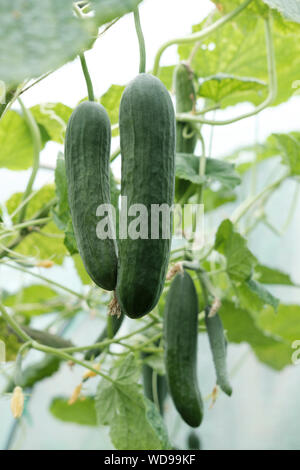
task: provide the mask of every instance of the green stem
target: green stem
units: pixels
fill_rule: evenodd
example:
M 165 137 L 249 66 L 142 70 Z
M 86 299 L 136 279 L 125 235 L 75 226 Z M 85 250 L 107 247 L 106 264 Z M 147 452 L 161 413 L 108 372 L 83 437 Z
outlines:
M 84 352 L 91 349 L 95 349 L 104 347 L 114 343 L 118 343 L 123 341 L 129 338 L 150 328 L 155 325 L 155 321 L 153 321 L 139 329 L 135 331 L 117 339 L 115 338 L 102 341 L 103 342 L 96 343 L 92 345 L 85 346 L 70 348 L 64 348 L 63 351 L 66 352 L 72 353 L 79 352 Z
M 0 301 L 0 311 L 3 317 L 6 321 L 17 334 L 19 337 L 27 343 L 30 342 L 30 344 L 32 340 L 30 337 L 18 324 L 8 313 L 2 303 Z
M 288 171 L 284 173 L 284 175 L 274 182 L 266 187 L 259 193 L 252 197 L 251 197 L 243 202 L 236 210 L 233 214 L 231 218 L 231 220 L 233 224 L 237 224 L 242 217 L 246 214 L 248 210 L 262 198 L 267 194 L 271 192 L 275 189 L 280 186 L 283 181 L 289 176 L 290 172 L 289 169 Z
M 200 130 L 198 134 L 201 142 L 202 148 L 202 155 L 200 159 L 199 166 L 199 174 L 200 178 L 204 178 L 205 177 L 206 169 L 206 155 L 205 142 L 202 134 Z M 203 204 L 203 203 L 204 183 L 202 183 L 199 188 L 198 200 L 198 204 Z
M 35 273 L 27 269 L 25 269 L 19 266 L 13 265 L 9 263 L 6 263 L 5 266 L 12 268 L 21 272 L 23 272 L 39 279 L 47 283 L 65 291 L 72 295 L 73 295 L 83 300 L 86 300 L 84 295 L 78 293 L 67 287 L 60 284 L 41 275 Z
M 274 101 L 277 95 L 277 86 L 276 63 L 275 55 L 274 46 L 272 35 L 271 19 L 270 15 L 265 21 L 266 42 L 267 48 L 268 71 L 269 79 L 269 92 L 267 98 L 258 106 L 253 110 L 249 112 L 231 119 L 220 121 L 211 120 L 203 119 L 195 115 L 187 113 L 180 113 L 176 115 L 176 119 L 180 122 L 184 122 L 206 124 L 214 126 L 228 125 L 239 121 L 256 115 L 271 105 Z
M 34 118 L 29 110 L 24 105 L 21 99 L 17 98 L 21 107 L 26 123 L 30 131 L 32 137 L 33 145 L 33 163 L 32 172 L 22 199 L 23 201 L 28 198 L 32 191 L 34 182 L 37 175 L 39 169 L 40 157 L 40 153 L 42 145 L 41 142 L 41 137 L 39 128 Z M 27 204 L 25 204 L 20 212 L 18 221 L 19 223 L 23 222 L 26 214 Z
M 141 26 L 140 17 L 138 8 L 137 7 L 134 11 L 134 16 L 135 26 L 139 44 L 140 58 L 139 73 L 145 73 L 146 71 L 146 54 L 145 41 L 143 33 Z
M 110 158 L 110 162 L 112 162 L 120 155 L 121 151 L 120 147 L 119 146 L 112 154 Z
M 167 42 L 161 46 L 156 55 L 153 70 L 153 75 L 157 76 L 159 72 L 160 62 L 162 55 L 167 48 L 173 45 L 190 44 L 194 43 L 205 38 L 223 26 L 231 20 L 248 7 L 252 0 L 246 0 L 243 4 L 211 25 L 204 29 L 187 37 L 179 38 L 174 39 Z
M 89 72 L 85 58 L 84 53 L 79 54 L 81 65 L 86 83 L 88 92 L 88 95 L 89 101 L 95 101 L 95 99 L 92 81 L 90 76 Z

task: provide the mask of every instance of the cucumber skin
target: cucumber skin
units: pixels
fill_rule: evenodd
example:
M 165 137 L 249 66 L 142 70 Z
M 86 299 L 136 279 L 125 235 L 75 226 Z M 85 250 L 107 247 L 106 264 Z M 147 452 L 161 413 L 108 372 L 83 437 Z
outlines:
M 196 93 L 193 81 L 193 72 L 183 62 L 175 68 L 174 75 L 174 85 L 176 100 L 176 109 L 177 113 L 182 113 L 191 112 L 194 108 L 196 97 Z M 180 153 L 194 153 L 197 142 L 197 136 L 195 132 L 192 137 L 188 139 L 183 136 L 184 129 L 186 126 L 188 134 L 193 131 L 193 127 L 184 123 L 178 122 L 176 124 L 176 151 Z
M 97 207 L 101 204 L 110 204 L 109 166 L 111 137 L 111 124 L 107 113 L 102 105 L 92 102 L 83 102 L 74 110 L 68 123 L 66 135 L 65 150 L 66 170 L 68 189 L 68 196 L 75 236 L 78 245 L 78 249 L 88 274 L 98 286 L 110 291 L 116 287 L 117 267 L 117 250 L 115 240 L 107 239 L 102 241 L 97 237 L 96 230 L 97 224 L 100 220 L 96 215 Z
M 217 314 L 212 317 L 208 317 L 208 312 L 206 312 L 205 319 L 206 327 L 209 339 L 210 347 L 212 352 L 217 378 L 217 383 L 223 391 L 225 393 L 229 396 L 233 395 L 232 394 L 232 388 L 229 381 L 226 362 L 227 349 L 226 340 L 224 334 L 224 330 L 222 321 L 219 315 Z
M 154 371 L 152 367 L 147 364 L 143 364 L 142 371 L 144 391 L 145 396 L 150 400 L 154 402 L 152 383 Z M 162 416 L 164 413 L 164 403 L 168 393 L 167 386 L 166 377 L 158 374 L 157 377 L 157 393 L 159 405 L 159 410 Z
M 185 270 L 184 273 L 178 273 L 172 283 L 167 297 L 164 315 L 165 360 L 169 391 L 177 410 L 185 422 L 192 427 L 197 427 L 201 424 L 203 416 L 203 404 L 197 380 L 197 351 L 198 329 L 198 300 L 196 290 L 193 281 L 188 273 Z
M 141 74 L 128 85 L 123 95 L 120 106 L 120 134 L 122 165 L 121 196 L 127 196 L 128 209 L 133 204 L 144 204 L 148 211 L 148 228 L 151 229 L 150 216 L 151 210 L 151 204 L 168 204 L 171 208 L 174 198 L 175 166 L 175 115 L 173 105 L 169 93 L 159 79 L 147 74 Z M 156 305 L 159 299 L 163 288 L 169 260 L 171 239 L 154 239 L 150 238 L 133 240 L 129 237 L 119 241 L 119 255 L 118 278 L 116 293 L 122 311 L 132 318 L 139 318 L 151 311 Z

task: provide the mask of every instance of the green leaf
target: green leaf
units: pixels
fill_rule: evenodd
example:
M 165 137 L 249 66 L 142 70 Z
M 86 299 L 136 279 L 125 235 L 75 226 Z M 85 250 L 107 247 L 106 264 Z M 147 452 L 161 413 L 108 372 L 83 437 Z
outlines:
M 160 415 L 155 406 L 144 397 L 141 386 L 137 382 L 140 372 L 133 355 L 131 354 L 125 360 L 117 361 L 108 374 L 116 380 L 112 383 L 104 380 L 100 382 L 96 396 L 96 407 L 99 424 L 110 425 L 110 433 L 111 439 L 116 449 L 123 450 L 156 450 L 169 449 L 170 446 L 164 424 Z
M 221 104 L 222 108 L 226 108 L 228 106 L 232 106 L 235 102 L 240 103 L 238 102 L 246 101 L 249 97 L 249 92 L 253 93 L 257 93 L 258 97 L 263 98 L 266 94 L 267 83 L 254 78 L 244 77 L 238 77 L 233 75 L 222 73 L 202 79 L 199 87 L 198 94 L 201 97 L 209 99 L 216 103 Z
M 222 306 L 219 312 L 227 332 L 228 341 L 239 344 L 245 342 L 249 344 L 259 360 L 276 370 L 281 370 L 288 365 L 291 365 L 291 348 L 289 343 L 277 337 L 270 336 L 267 332 L 263 331 L 257 324 L 249 312 L 244 309 L 238 308 L 231 302 L 227 301 L 223 301 Z
M 70 211 L 68 201 L 67 185 L 65 165 L 64 157 L 62 153 L 59 153 L 58 155 L 56 167 L 55 172 L 55 185 L 56 195 L 58 199 L 58 203 L 56 208 L 54 211 L 56 224 L 61 230 L 65 229 L 71 216 L 70 215 Z
M 119 123 L 119 107 L 121 99 L 125 86 L 119 85 L 113 85 L 105 92 L 100 99 L 101 104 L 105 107 L 109 115 L 112 125 Z M 118 130 L 113 130 L 112 136 L 118 135 Z
M 23 170 L 27 169 L 32 165 L 33 159 L 33 145 L 30 132 L 25 122 L 24 118 L 14 111 L 8 111 L 0 122 L 0 146 L 1 150 L 0 157 L 0 166 L 12 170 Z
M 85 397 L 81 400 L 77 400 L 74 404 L 70 405 L 68 403 L 68 399 L 60 397 L 54 398 L 50 406 L 50 411 L 53 416 L 58 419 L 65 422 L 74 423 L 81 425 L 90 426 L 97 426 L 97 419 L 95 407 L 95 402 L 94 397 Z
M 16 358 L 21 345 L 21 343 L 13 332 L 9 330 L 6 321 L 2 318 L 0 316 L 0 341 L 3 341 L 5 345 L 6 361 L 15 361 Z
M 281 156 L 284 164 L 288 165 L 291 171 L 291 175 L 295 176 L 300 174 L 300 161 L 299 157 L 300 151 L 300 132 L 292 132 L 288 134 L 272 134 L 268 140 L 269 140 L 272 146 L 272 140 L 275 144 L 275 148 L 277 148 L 278 152 Z
M 227 261 L 227 265 L 226 270 L 231 279 L 237 281 L 244 281 L 250 278 L 255 264 L 256 264 L 256 259 L 247 247 L 246 241 L 239 233 L 235 232 L 232 222 L 228 219 L 225 219 L 221 224 L 218 229 L 215 242 L 215 249 L 225 256 Z
M 75 254 L 73 257 L 73 259 L 77 273 L 81 281 L 84 285 L 89 285 L 93 284 L 93 282 L 89 276 L 84 266 L 81 258 L 79 254 Z
M 256 281 L 252 279 L 248 281 L 245 282 L 250 290 L 262 301 L 264 305 L 269 305 L 273 307 L 276 312 L 277 310 L 280 302 L 278 298 L 274 297 L 265 287 Z
M 277 9 L 283 16 L 293 21 L 300 23 L 300 5 L 298 0 L 262 0 L 271 8 Z
M 91 3 L 96 13 L 96 19 L 99 26 L 103 24 L 107 23 L 113 20 L 118 17 L 120 17 L 134 10 L 142 0 L 91 0 Z
M 64 143 L 66 129 L 67 123 L 72 113 L 72 109 L 69 107 L 61 103 L 45 103 L 29 108 L 32 114 L 39 125 L 43 127 L 46 131 L 48 135 L 50 140 L 54 141 L 61 144 Z
M 205 181 L 209 182 L 214 181 L 218 181 L 227 189 L 232 189 L 241 183 L 241 178 L 235 173 L 233 164 L 223 161 L 211 158 L 206 159 L 206 175 L 205 179 L 199 176 L 199 170 L 200 158 L 190 154 L 176 153 L 176 176 L 182 179 L 188 180 L 195 184 L 201 184 Z
M 242 77 L 253 77 L 264 82 L 268 83 L 268 72 L 265 39 L 264 21 L 258 16 L 260 13 L 259 8 L 268 9 L 262 2 L 253 1 L 251 5 L 234 19 L 202 41 L 201 45 L 198 49 L 192 64 L 192 68 L 199 77 L 203 78 L 222 73 Z M 275 15 L 273 39 L 276 55 L 276 63 L 278 83 L 278 93 L 273 105 L 277 105 L 288 100 L 295 92 L 294 84 L 299 78 L 300 56 L 300 46 L 299 37 L 300 25 L 293 23 L 291 25 L 279 15 Z M 256 105 L 263 101 L 263 96 L 259 95 L 256 91 L 250 90 L 242 94 L 243 101 L 248 101 Z M 180 60 L 187 60 L 194 45 L 186 45 L 179 46 Z M 241 1 L 217 2 L 222 7 L 222 12 L 226 13 L 233 10 Z M 234 95 L 226 97 L 226 106 L 235 105 L 239 100 L 241 95 Z M 194 32 L 200 31 L 203 27 L 206 20 L 204 22 L 193 27 Z
M 169 91 L 172 91 L 173 87 L 173 79 L 174 71 L 176 66 L 174 65 L 170 65 L 172 66 L 168 66 L 160 67 L 159 72 L 158 78 L 161 80 Z
M 300 339 L 300 305 L 285 305 L 281 304 L 278 309 L 278 313 L 275 315 L 271 308 L 266 309 L 258 318 L 257 321 L 259 326 L 271 334 L 275 335 L 282 338 L 290 343 Z
M 46 205 L 55 198 L 55 190 L 53 185 L 49 184 L 44 186 L 33 194 L 28 204 L 26 215 L 28 220 L 30 220 Z M 22 201 L 23 196 L 23 192 L 19 192 L 12 195 L 6 202 L 6 207 L 9 215 L 12 215 L 19 206 Z M 17 213 L 13 218 L 13 221 L 16 222 L 18 215 Z
M 45 313 L 50 313 L 55 311 L 57 307 L 51 304 L 51 300 L 55 299 L 58 295 L 57 292 L 47 286 L 43 285 L 32 285 L 17 292 L 16 294 L 8 296 L 4 301 L 4 305 L 9 307 L 13 307 L 18 313 L 27 318 L 34 316 L 41 315 Z
M 18 84 L 29 78 L 37 77 L 49 71 L 54 70 L 76 57 L 79 52 L 90 46 L 91 41 L 89 31 L 91 19 L 86 21 L 76 18 L 72 11 L 72 0 L 44 0 L 40 2 L 33 0 L 12 0 L 8 2 L 1 2 L 0 11 L 0 78 L 9 84 Z
M 71 255 L 77 254 L 78 253 L 78 249 L 74 231 L 73 224 L 71 219 L 70 218 L 65 229 L 65 233 L 64 244 L 67 249 Z
M 255 273 L 259 275 L 258 279 L 260 283 L 265 284 L 269 284 L 293 286 L 294 284 L 289 275 L 277 269 L 271 268 L 267 266 L 261 265 L 260 264 L 255 267 Z
M 232 191 L 221 188 L 220 190 L 216 191 L 213 190 L 209 188 L 206 188 L 204 192 L 205 210 L 205 212 L 208 212 L 218 208 L 219 207 L 223 205 L 231 202 L 235 202 L 237 198 L 236 194 Z

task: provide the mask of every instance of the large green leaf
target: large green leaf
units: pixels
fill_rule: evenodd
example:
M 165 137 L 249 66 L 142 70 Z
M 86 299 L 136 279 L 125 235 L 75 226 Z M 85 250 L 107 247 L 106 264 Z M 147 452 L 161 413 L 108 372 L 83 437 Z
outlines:
M 243 307 L 250 311 L 254 313 L 254 311 L 259 312 L 267 305 L 271 305 L 276 312 L 279 304 L 279 299 L 273 296 L 263 285 L 256 281 L 250 279 L 238 286 L 236 288 L 239 294 Z
M 4 117 L 0 120 L 0 146 L 1 150 L 0 155 L 0 166 L 12 170 L 23 170 L 27 169 L 32 165 L 33 159 L 33 145 L 30 131 L 23 117 L 14 111 L 8 111 Z
M 70 405 L 69 406 L 68 399 L 61 397 L 54 398 L 50 406 L 50 411 L 53 416 L 58 419 L 65 422 L 74 423 L 81 425 L 90 426 L 97 426 L 97 419 L 95 407 L 95 401 L 93 397 L 85 397 L 81 400 L 82 399 L 77 400 L 74 404 Z
M 32 286 L 26 287 L 15 294 L 9 296 L 5 298 L 4 303 L 6 306 L 14 308 L 15 311 L 25 317 L 29 318 L 33 316 L 39 315 L 56 311 L 57 307 L 53 301 L 57 296 L 57 292 L 47 286 L 41 285 L 30 285 Z M 61 304 L 59 308 L 62 308 Z
M 105 107 L 109 115 L 112 125 L 119 123 L 119 108 L 120 102 L 125 86 L 119 85 L 115 85 L 113 84 L 100 99 L 101 104 Z M 118 135 L 118 130 L 114 130 L 112 134 L 114 136 Z
M 233 225 L 229 219 L 225 219 L 221 224 L 218 229 L 215 242 L 215 249 L 225 256 L 227 263 L 226 270 L 231 279 L 235 281 L 242 281 L 249 280 L 253 271 L 254 266 L 256 263 L 256 259 L 247 247 L 247 242 L 240 234 L 234 231 Z
M 111 439 L 116 449 L 123 450 L 161 450 L 170 449 L 170 446 L 164 424 L 160 415 L 156 407 L 144 397 L 141 386 L 136 382 L 140 373 L 135 361 L 134 357 L 131 355 L 121 362 L 119 360 L 116 365 L 112 367 L 109 375 L 115 379 L 113 383 L 104 380 L 100 382 L 96 396 L 96 407 L 99 424 L 110 425 L 110 433 Z
M 264 2 L 272 8 L 276 8 L 283 16 L 293 21 L 300 23 L 300 5 L 298 0 L 263 0 Z
M 30 110 L 35 119 L 40 126 L 43 126 L 51 140 L 62 144 L 64 142 L 65 134 L 67 123 L 70 117 L 72 112 L 71 108 L 61 103 L 44 103 L 30 108 Z
M 199 87 L 198 94 L 201 97 L 212 100 L 214 102 L 220 104 L 221 107 L 224 108 L 233 104 L 233 100 L 240 102 L 244 101 L 243 97 L 245 97 L 245 102 L 249 97 L 249 92 L 256 93 L 259 99 L 260 99 L 266 95 L 266 90 L 267 84 L 261 80 L 245 77 L 239 77 L 229 74 L 219 73 L 219 74 L 202 79 Z
M 204 182 L 219 181 L 225 189 L 232 189 L 241 183 L 240 176 L 236 174 L 234 170 L 234 165 L 224 161 L 211 158 L 206 159 L 206 169 L 205 178 L 199 176 L 199 170 L 200 158 L 193 155 L 181 153 L 176 153 L 176 177 L 187 180 L 195 184 L 201 184 Z
M 142 0 L 91 0 L 91 3 L 95 10 L 96 14 L 96 19 L 98 24 L 101 25 L 111 21 L 118 17 L 120 17 L 134 10 Z
M 288 134 L 273 134 L 268 140 L 274 140 L 276 144 L 278 150 L 278 154 L 281 155 L 283 162 L 284 163 L 289 166 L 292 175 L 300 175 L 300 157 L 299 159 L 300 151 L 300 132 L 292 132 Z
M 278 285 L 282 285 L 293 286 L 294 284 L 289 275 L 277 269 L 271 268 L 267 266 L 263 265 L 257 265 L 255 268 L 255 272 L 258 276 L 258 278 L 259 282 L 263 284 Z
M 39 76 L 51 70 L 56 69 L 75 57 L 81 51 L 89 46 L 91 41 L 89 31 L 91 19 L 86 21 L 77 19 L 72 11 L 72 0 L 45 0 L 41 1 L 35 0 L 12 0 L 0 3 L 0 78 L 10 84 L 18 84 L 26 79 Z
M 271 334 L 275 335 L 284 339 L 290 343 L 300 339 L 300 305 L 280 305 L 276 316 L 272 310 L 273 309 L 268 308 L 258 317 L 257 321 L 259 326 Z
M 223 73 L 241 77 L 252 77 L 268 83 L 268 72 L 265 41 L 265 32 L 263 20 L 257 16 L 257 8 L 264 6 L 262 2 L 253 2 L 250 7 L 224 26 L 203 40 L 195 55 L 192 66 L 198 76 L 203 78 Z M 299 79 L 300 58 L 299 25 L 293 22 L 293 28 L 278 14 L 281 19 L 275 18 L 275 31 L 273 35 L 276 55 L 276 63 L 278 82 L 278 91 L 277 98 L 274 104 L 282 103 L 294 94 L 293 83 Z M 257 93 L 250 90 L 242 94 L 243 101 L 249 101 L 256 105 L 264 98 Z M 179 48 L 180 60 L 187 60 L 191 53 L 193 46 L 182 44 Z M 225 1 L 218 3 L 225 14 L 242 2 L 233 0 L 229 2 Z M 241 95 L 232 95 L 226 98 L 226 105 L 234 105 L 240 101 Z M 200 31 L 204 27 L 204 22 L 193 27 L 194 32 Z
M 291 348 L 288 342 L 275 336 L 271 336 L 257 325 L 250 313 L 246 310 L 241 308 L 237 308 L 234 303 L 224 300 L 220 312 L 227 333 L 228 341 L 239 344 L 245 342 L 249 344 L 260 361 L 268 365 L 276 370 L 281 370 L 288 365 L 291 365 Z

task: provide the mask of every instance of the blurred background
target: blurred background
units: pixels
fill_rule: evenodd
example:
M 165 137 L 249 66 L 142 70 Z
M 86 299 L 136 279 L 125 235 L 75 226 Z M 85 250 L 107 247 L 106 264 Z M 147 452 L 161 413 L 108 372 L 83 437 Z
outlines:
M 300 408 L 298 389 L 300 366 L 291 366 L 279 373 L 259 363 L 247 345 L 230 345 L 228 361 L 234 392 L 230 399 L 221 393 L 214 407 L 210 410 L 210 400 L 206 400 L 206 418 L 197 433 L 200 438 L 203 449 L 300 449 L 299 425 L 300 421 Z M 52 396 L 63 395 L 69 396 L 80 380 L 81 374 L 64 365 L 58 374 L 36 386 L 26 408 L 25 414 L 18 427 L 11 416 L 8 397 L 0 395 L 0 449 L 112 449 L 106 428 L 80 426 L 59 422 L 48 411 Z M 138 73 L 139 52 L 132 15 L 127 15 L 98 40 L 93 50 L 86 53 L 87 62 L 93 80 L 96 96 L 102 95 L 112 83 L 124 85 Z M 160 45 L 167 40 L 190 33 L 192 25 L 200 22 L 213 7 L 209 0 L 144 0 L 140 8 L 141 21 L 146 39 L 148 70 L 151 70 L 155 54 Z M 298 122 L 300 98 L 295 96 L 288 103 L 265 111 L 258 116 L 229 126 L 218 127 L 214 130 L 212 156 L 220 158 L 225 157 L 238 147 L 264 140 L 270 133 L 296 130 L 294 122 Z M 265 226 L 259 225 L 250 237 L 250 247 L 261 262 L 291 273 L 294 282 L 300 284 L 298 244 L 300 237 L 299 213 L 300 209 L 298 202 L 294 218 L 284 237 L 279 238 Z M 86 87 L 78 59 L 62 68 L 24 94 L 24 104 L 29 107 L 42 102 L 60 102 L 73 107 L 86 95 Z M 280 189 L 268 204 L 268 213 L 273 224 L 281 226 L 286 219 L 286 209 L 293 197 L 295 183 L 289 182 Z M 203 334 L 200 338 L 199 351 L 199 376 L 200 386 L 204 397 L 210 394 L 214 385 L 214 375 L 207 340 Z M 76 342 L 92 343 L 101 327 L 101 319 L 92 319 L 83 314 L 77 317 L 67 334 Z M 16 172 L 0 169 L 0 201 L 5 201 L 15 192 L 24 190 L 30 171 Z M 60 146 L 50 141 L 42 152 L 42 164 L 49 168 L 41 170 L 35 184 L 35 190 L 54 180 L 53 170 Z M 188 428 L 174 413 L 173 406 L 169 399 L 166 404 L 167 423 L 172 442 L 179 448 L 185 448 Z M 53 268 L 48 276 L 80 292 L 81 284 L 72 262 L 69 258 L 62 266 Z M 14 292 L 20 285 L 29 285 L 32 281 L 26 274 L 16 273 L 0 265 L 1 284 L 8 291 Z M 272 288 L 272 293 L 287 303 L 300 303 L 299 288 Z M 230 215 L 234 205 L 228 205 L 205 218 L 207 232 L 223 218 Z M 264 185 L 267 175 L 272 169 L 273 161 L 267 161 L 259 166 L 259 185 Z M 178 59 L 175 47 L 167 50 L 163 57 L 163 65 L 174 64 Z M 246 179 L 239 191 L 241 200 L 248 194 L 250 181 Z M 217 119 L 232 116 L 232 108 L 217 112 Z M 120 163 L 118 159 L 113 166 L 114 174 L 120 176 Z M 48 315 L 36 320 L 36 326 L 42 326 Z M 240 112 L 247 111 L 252 105 L 240 105 Z M 204 136 L 210 137 L 210 128 L 204 128 Z M 4 384 L 4 378 L 0 374 L 0 390 Z

